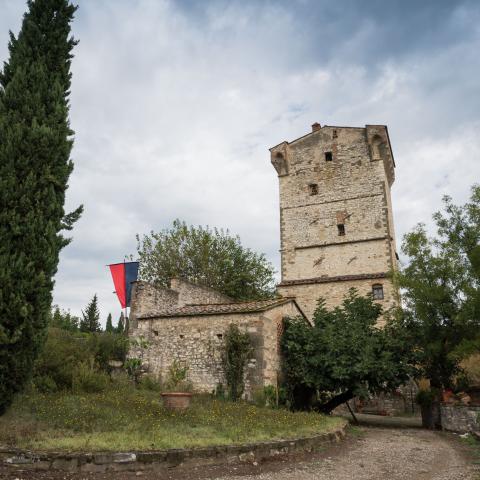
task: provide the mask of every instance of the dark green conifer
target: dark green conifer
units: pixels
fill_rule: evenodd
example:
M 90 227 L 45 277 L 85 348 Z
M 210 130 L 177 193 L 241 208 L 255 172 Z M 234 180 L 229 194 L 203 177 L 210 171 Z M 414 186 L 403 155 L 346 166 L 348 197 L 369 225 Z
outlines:
M 125 333 L 125 324 L 124 315 L 123 311 L 122 311 L 119 319 L 116 331 L 121 334 Z
M 111 313 L 109 313 L 107 318 L 105 331 L 110 333 L 114 332 L 114 330 L 112 322 L 112 317 Z
M 63 209 L 68 179 L 73 167 L 70 157 L 73 140 L 68 118 L 69 106 L 68 100 L 71 78 L 70 67 L 73 48 L 77 42 L 70 36 L 70 25 L 76 9 L 68 0 L 30 0 L 18 38 L 10 33 L 9 58 L 0 74 L 0 391 L 0 415 L 4 412 L 11 402 L 14 394 L 22 389 L 32 370 L 33 363 L 43 344 L 52 301 L 53 279 L 57 269 L 60 250 L 70 241 L 61 234 L 61 230 L 70 230 L 81 213 L 82 207 L 67 215 Z
M 80 322 L 80 331 L 85 332 L 92 333 L 101 331 L 100 320 L 100 313 L 98 307 L 98 299 L 95 293 L 93 297 L 89 303 L 84 311 L 82 311 L 82 319 Z

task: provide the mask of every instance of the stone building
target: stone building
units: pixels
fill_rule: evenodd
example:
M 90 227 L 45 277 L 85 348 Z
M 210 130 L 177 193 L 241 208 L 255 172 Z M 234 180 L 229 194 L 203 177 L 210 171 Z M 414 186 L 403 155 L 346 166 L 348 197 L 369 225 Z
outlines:
M 149 347 L 133 349 L 129 355 L 142 358 L 142 363 L 149 373 L 165 380 L 171 363 L 176 360 L 189 367 L 188 376 L 196 391 L 212 392 L 219 383 L 226 385 L 221 364 L 221 350 L 223 335 L 231 323 L 236 324 L 240 329 L 249 333 L 254 349 L 254 354 L 247 368 L 246 381 L 246 393 L 249 398 L 256 389 L 269 385 L 276 385 L 280 372 L 279 343 L 284 317 L 304 316 L 294 299 L 284 297 L 267 300 L 244 302 L 235 302 L 230 298 L 212 289 L 194 284 L 180 279 L 171 279 L 170 288 L 159 287 L 143 282 L 137 282 L 133 285 L 129 336 L 145 339 Z
M 386 125 L 368 125 L 364 128 L 324 126 L 314 123 L 311 132 L 291 142 L 285 141 L 271 148 L 271 161 L 278 174 L 280 195 L 281 282 L 278 286 L 278 294 L 294 298 L 310 320 L 319 297 L 323 297 L 329 307 L 337 306 L 351 287 L 356 287 L 361 294 L 371 293 L 387 309 L 396 303 L 397 295 L 389 276 L 397 261 L 390 189 L 394 181 L 394 160 Z
M 311 320 L 319 297 L 323 297 L 330 308 L 338 305 L 352 286 L 362 294 L 370 293 L 387 309 L 397 303 L 397 295 L 389 275 L 396 266 L 397 259 L 390 192 L 394 179 L 394 161 L 386 126 L 368 125 L 364 128 L 322 126 L 314 124 L 310 133 L 291 142 L 284 142 L 270 149 L 272 163 L 279 176 L 280 203 L 281 282 L 278 286 L 279 297 L 269 300 L 238 303 L 214 290 L 179 279 L 171 279 L 170 288 L 158 287 L 139 281 L 133 287 L 129 335 L 146 339 L 149 347 L 130 354 L 140 356 L 149 372 L 164 379 L 173 360 L 177 359 L 189 366 L 189 378 L 197 391 L 211 391 L 224 381 L 220 355 L 223 335 L 230 324 L 234 323 L 249 333 L 254 345 L 254 357 L 249 365 L 246 380 L 248 397 L 257 388 L 277 384 L 280 373 L 279 343 L 284 317 L 302 316 Z

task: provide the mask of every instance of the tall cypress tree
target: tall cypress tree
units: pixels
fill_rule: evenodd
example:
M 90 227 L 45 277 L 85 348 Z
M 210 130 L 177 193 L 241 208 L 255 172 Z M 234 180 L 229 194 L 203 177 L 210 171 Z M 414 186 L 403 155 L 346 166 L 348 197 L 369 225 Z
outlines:
M 114 328 L 112 322 L 112 315 L 110 312 L 107 317 L 106 326 L 105 331 L 111 333 L 115 332 L 114 331 Z
M 0 415 L 4 412 L 11 402 L 14 394 L 19 391 L 28 379 L 35 359 L 43 344 L 52 300 L 53 278 L 57 270 L 60 250 L 70 241 L 61 234 L 61 230 L 70 230 L 82 212 L 82 206 L 66 215 L 64 205 L 68 179 L 73 167 L 70 156 L 73 141 L 68 119 L 72 50 L 76 43 L 70 34 L 70 25 L 76 9 L 68 0 L 30 0 L 18 38 L 10 32 L 9 57 L 0 75 Z

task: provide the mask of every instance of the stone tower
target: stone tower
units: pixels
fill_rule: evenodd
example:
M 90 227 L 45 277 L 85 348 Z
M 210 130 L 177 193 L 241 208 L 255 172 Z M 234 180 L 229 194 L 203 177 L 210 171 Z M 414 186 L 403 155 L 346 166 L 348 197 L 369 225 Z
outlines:
M 272 163 L 278 173 L 280 196 L 281 264 L 281 282 L 277 287 L 281 296 L 294 296 L 308 318 L 312 318 L 318 298 L 323 296 L 329 308 L 338 305 L 351 287 L 356 287 L 361 294 L 371 293 L 386 309 L 396 303 L 397 294 L 388 275 L 396 266 L 397 259 L 390 190 L 394 180 L 394 161 L 386 125 L 368 125 L 364 128 L 324 126 L 314 123 L 311 132 L 291 142 L 285 141 L 270 149 Z

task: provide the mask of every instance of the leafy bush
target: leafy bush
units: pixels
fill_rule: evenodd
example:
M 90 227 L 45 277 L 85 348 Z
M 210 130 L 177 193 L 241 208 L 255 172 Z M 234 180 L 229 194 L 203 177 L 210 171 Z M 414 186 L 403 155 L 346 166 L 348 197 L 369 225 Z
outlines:
M 65 330 L 56 328 L 49 328 L 45 346 L 34 365 L 34 377 L 33 381 L 35 386 L 42 391 L 46 388 L 54 388 L 59 390 L 70 389 L 72 388 L 73 375 L 75 367 L 83 362 L 89 362 L 92 358 L 92 352 L 89 346 L 87 338 L 82 334 L 69 332 Z
M 230 400 L 235 401 L 241 398 L 244 390 L 244 377 L 245 369 L 253 351 L 250 338 L 247 332 L 242 333 L 236 324 L 231 324 L 228 328 L 224 336 L 224 341 L 222 355 L 222 362 Z
M 110 332 L 104 332 L 104 333 L 89 335 L 89 347 L 94 355 L 96 363 L 101 370 L 107 373 L 112 372 L 108 362 L 111 360 L 117 360 L 123 362 L 125 362 L 129 344 L 128 338 L 124 335 Z
M 106 373 L 96 370 L 92 364 L 85 363 L 81 363 L 75 367 L 73 373 L 72 389 L 76 392 L 97 393 L 104 391 L 107 387 L 110 381 L 109 377 Z
M 91 381 L 86 378 L 93 378 L 91 373 L 85 374 L 84 365 L 88 365 L 91 371 L 101 374 L 102 379 L 92 380 L 93 383 L 101 384 L 106 374 L 110 373 L 111 368 L 108 363 L 110 359 L 124 361 L 128 348 L 128 339 L 122 335 L 110 333 L 100 333 L 92 334 L 68 331 L 64 329 L 54 328 L 49 328 L 45 347 L 39 356 L 34 366 L 33 379 L 34 388 L 42 392 L 50 392 L 58 390 L 69 390 L 73 388 L 75 378 L 79 372 L 86 375 L 80 382 L 88 385 Z M 82 388 L 77 381 L 76 388 Z
M 329 311 L 325 306 L 325 302 L 321 299 L 314 314 L 314 327 L 303 319 L 286 319 L 284 333 L 282 339 L 283 364 L 285 375 L 285 383 L 292 401 L 292 407 L 296 409 L 307 409 L 312 407 L 329 414 L 334 408 L 356 396 L 360 396 L 393 390 L 407 380 L 412 371 L 410 351 L 405 347 L 401 333 L 404 331 L 398 327 L 394 318 L 388 319 L 383 329 L 377 328 L 377 324 L 382 308 L 372 300 L 371 296 L 360 297 L 355 289 L 351 289 L 344 299 L 341 305 Z
M 429 390 L 420 390 L 417 394 L 415 400 L 416 398 L 416 403 L 420 405 L 420 406 L 427 407 L 431 406 L 436 400 L 438 400 L 440 395 L 438 390 L 436 389 L 431 389 Z
M 127 372 L 127 373 L 131 380 L 133 380 L 137 385 L 139 382 L 139 378 L 142 364 L 141 359 L 132 357 L 132 358 L 127 359 L 125 362 L 124 367 Z
M 142 389 L 152 391 L 158 392 L 162 391 L 162 384 L 156 379 L 153 376 L 149 375 L 143 375 L 139 380 L 138 386 Z
M 192 387 L 191 383 L 187 381 L 188 366 L 181 364 L 178 360 L 174 360 L 170 366 L 168 372 L 167 380 L 165 386 L 167 391 L 176 392 L 186 392 L 191 391 Z

